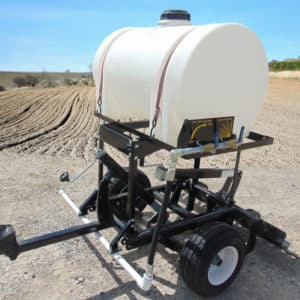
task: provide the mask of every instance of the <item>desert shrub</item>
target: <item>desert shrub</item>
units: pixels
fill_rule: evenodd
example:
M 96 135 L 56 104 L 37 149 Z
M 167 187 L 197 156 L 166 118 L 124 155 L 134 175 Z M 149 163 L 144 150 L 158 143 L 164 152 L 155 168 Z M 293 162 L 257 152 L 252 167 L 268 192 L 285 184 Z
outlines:
M 80 84 L 84 86 L 88 86 L 89 85 L 89 81 L 85 79 L 81 79 L 83 80 L 80 80 Z
M 77 85 L 78 82 L 75 80 L 73 80 L 69 78 L 65 78 L 64 80 L 64 84 L 68 86 L 72 86 Z
M 1 92 L 6 90 L 4 86 L 0 85 L 0 92 Z
M 37 77 L 36 77 L 32 75 L 28 74 L 25 76 L 18 76 L 13 79 L 14 83 L 19 87 L 25 86 L 29 86 L 33 87 L 36 86 L 39 81 Z
M 44 87 L 48 88 L 52 88 L 56 87 L 56 83 L 50 80 L 49 80 L 45 83 Z
M 26 76 L 27 85 L 32 87 L 36 86 L 39 81 L 38 78 L 29 74 L 27 75 Z
M 14 78 L 13 81 L 17 86 L 18 87 L 26 86 L 27 85 L 27 81 L 25 77 L 21 76 L 18 76 Z

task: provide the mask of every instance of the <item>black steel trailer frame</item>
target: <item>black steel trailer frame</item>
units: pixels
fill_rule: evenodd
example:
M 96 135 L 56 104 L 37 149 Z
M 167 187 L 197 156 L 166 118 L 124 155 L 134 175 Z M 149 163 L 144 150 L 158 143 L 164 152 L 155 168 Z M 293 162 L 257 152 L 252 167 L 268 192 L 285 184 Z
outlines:
M 183 151 L 179 154 L 175 148 L 140 131 L 149 126 L 149 121 L 118 122 L 100 114 L 95 114 L 104 122 L 99 128 L 99 137 L 96 158 L 98 162 L 98 188 L 82 204 L 79 209 L 73 207 L 76 212 L 86 224 L 81 225 L 18 242 L 13 227 L 9 225 L 0 225 L 0 254 L 6 255 L 11 259 L 16 259 L 20 253 L 71 238 L 112 227 L 116 229 L 117 233 L 113 240 L 107 244 L 107 250 L 118 259 L 120 251 L 120 244 L 130 249 L 149 244 L 148 262 L 147 269 L 143 278 L 152 282 L 152 270 L 158 242 L 175 251 L 181 253 L 184 243 L 174 237 L 181 233 L 196 229 L 210 222 L 223 222 L 231 225 L 238 224 L 248 229 L 248 235 L 246 243 L 247 253 L 254 249 L 256 241 L 259 236 L 280 247 L 287 249 L 286 233 L 262 219 L 259 215 L 238 206 L 235 202 L 234 197 L 240 183 L 242 172 L 239 168 L 240 157 L 243 150 L 269 145 L 273 143 L 273 138 L 253 132 L 247 137 L 247 141 L 240 139 L 235 143 L 223 148 L 210 145 L 188 148 L 192 151 Z M 139 179 L 139 166 L 145 167 L 145 159 L 148 155 L 163 149 L 169 151 L 171 159 L 168 166 L 158 165 L 156 171 L 156 176 L 166 183 L 156 186 L 144 186 Z M 235 166 L 231 169 L 201 168 L 200 163 L 201 159 L 207 156 L 227 153 L 236 152 Z M 124 168 L 119 164 L 104 150 L 106 143 L 128 156 L 128 167 Z M 225 177 L 225 181 L 219 192 L 213 192 L 200 179 Z M 177 168 L 176 163 L 178 157 L 194 160 L 193 168 Z M 143 200 L 151 211 L 151 218 L 145 219 L 142 212 L 137 209 L 138 202 Z M 122 218 L 114 213 L 115 204 L 126 203 L 126 218 Z M 126 188 L 121 193 L 111 194 L 111 185 L 116 180 Z M 96 211 L 98 218 L 98 222 L 88 223 L 86 217 L 91 211 Z M 206 208 L 201 212 L 195 212 L 195 206 L 198 201 Z M 180 201 L 183 190 L 188 197 L 184 207 Z M 144 285 L 136 279 L 140 287 L 147 291 L 152 283 Z M 60 181 L 69 181 L 68 173 L 63 173 Z M 169 212 L 178 216 L 175 221 L 169 221 Z M 68 197 L 62 189 L 61 193 L 67 202 Z M 104 175 L 104 165 L 109 171 Z

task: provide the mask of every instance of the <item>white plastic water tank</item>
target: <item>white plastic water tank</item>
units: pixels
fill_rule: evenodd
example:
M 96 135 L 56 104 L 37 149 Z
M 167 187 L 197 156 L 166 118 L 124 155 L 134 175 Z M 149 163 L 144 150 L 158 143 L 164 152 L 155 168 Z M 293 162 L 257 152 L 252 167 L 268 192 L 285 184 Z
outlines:
M 166 13 L 157 26 L 149 28 L 125 28 L 117 31 L 108 36 L 100 46 L 96 54 L 93 65 L 93 74 L 96 87 L 96 97 L 97 111 L 113 119 L 133 118 L 138 119 L 149 119 L 150 129 L 155 112 L 156 103 L 159 103 L 160 110 L 158 116 L 157 125 L 154 130 L 155 137 L 173 146 L 177 146 L 177 137 L 185 119 L 196 119 L 214 117 L 235 116 L 234 133 L 238 133 L 242 125 L 246 127 L 245 134 L 248 133 L 265 96 L 268 80 L 268 65 L 264 49 L 258 37 L 245 26 L 234 23 L 202 25 L 196 26 L 191 25 L 186 13 L 180 14 Z

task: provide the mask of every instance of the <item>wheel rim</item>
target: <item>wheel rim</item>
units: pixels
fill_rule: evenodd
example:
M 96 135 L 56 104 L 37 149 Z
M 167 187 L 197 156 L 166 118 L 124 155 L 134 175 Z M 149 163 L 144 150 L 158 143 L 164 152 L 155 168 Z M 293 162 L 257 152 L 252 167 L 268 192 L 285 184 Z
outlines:
M 231 276 L 234 272 L 237 266 L 239 257 L 239 254 L 238 249 L 232 246 L 228 246 L 220 250 L 212 260 L 208 271 L 208 280 L 210 284 L 215 286 L 220 285 L 227 281 Z

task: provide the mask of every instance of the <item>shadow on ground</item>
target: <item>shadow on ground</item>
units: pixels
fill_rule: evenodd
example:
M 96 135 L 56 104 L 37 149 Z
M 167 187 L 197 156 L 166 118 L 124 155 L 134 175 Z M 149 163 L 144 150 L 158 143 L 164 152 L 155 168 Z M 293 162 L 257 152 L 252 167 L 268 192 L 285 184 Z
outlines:
M 252 299 L 257 296 L 261 299 L 298 299 L 294 296 L 300 294 L 300 260 L 293 257 L 283 252 L 274 246 L 262 240 L 258 240 L 256 249 L 251 253 L 246 258 L 241 272 L 233 284 L 225 291 L 214 299 L 240 299 L 239 295 L 243 295 L 243 299 Z M 129 299 L 137 299 L 143 297 L 153 299 L 204 299 L 191 291 L 178 275 L 176 284 L 160 277 L 154 270 L 154 283 L 150 291 L 146 292 L 139 289 L 134 281 L 124 283 L 122 279 L 115 273 L 116 268 L 106 261 L 88 238 L 84 237 L 88 246 L 107 270 L 118 285 L 119 286 L 112 289 L 98 294 L 88 298 L 89 300 L 104 299 L 113 299 L 121 296 L 125 296 Z M 178 272 L 178 264 L 179 256 L 175 253 L 170 253 L 162 247 L 159 247 L 159 254 L 171 264 L 175 266 Z M 134 261 L 146 255 L 148 249 L 143 248 L 127 253 L 123 256 L 130 261 Z M 163 293 L 159 290 L 158 285 L 166 286 L 173 291 L 169 294 Z M 132 264 L 141 273 L 144 271 L 137 265 L 133 263 Z M 259 279 L 269 277 L 267 284 L 263 284 L 264 280 Z

